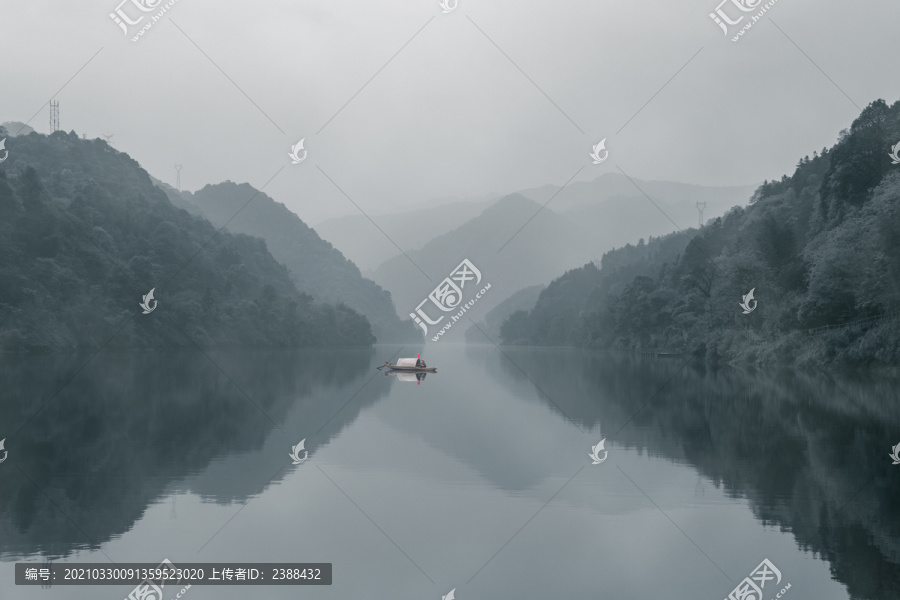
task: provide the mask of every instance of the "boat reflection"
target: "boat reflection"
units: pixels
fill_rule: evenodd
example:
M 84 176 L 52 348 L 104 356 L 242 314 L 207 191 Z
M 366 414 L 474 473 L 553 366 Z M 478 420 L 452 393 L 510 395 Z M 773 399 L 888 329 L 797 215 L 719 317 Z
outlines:
M 384 372 L 385 376 L 395 376 L 399 382 L 416 382 L 419 386 L 425 379 L 428 373 L 422 372 L 408 372 L 391 370 Z

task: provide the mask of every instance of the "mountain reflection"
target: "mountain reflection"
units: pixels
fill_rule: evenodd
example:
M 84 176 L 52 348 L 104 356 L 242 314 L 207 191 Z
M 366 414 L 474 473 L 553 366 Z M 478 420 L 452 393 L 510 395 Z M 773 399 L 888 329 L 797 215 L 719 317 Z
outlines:
M 761 525 L 791 532 L 799 547 L 829 560 L 833 577 L 848 587 L 852 598 L 893 599 L 900 584 L 900 471 L 887 455 L 900 440 L 900 386 L 887 377 L 864 374 L 811 374 L 702 369 L 678 359 L 644 359 L 635 356 L 560 349 L 504 348 L 508 358 L 491 347 L 432 348 L 442 374 L 423 381 L 385 376 L 374 368 L 385 359 L 372 351 L 181 354 L 138 353 L 101 355 L 84 365 L 85 358 L 73 356 L 10 358 L 0 367 L 0 438 L 7 437 L 8 460 L 0 466 L 0 554 L 6 559 L 35 554 L 64 558 L 79 548 L 98 548 L 130 531 L 151 506 L 176 493 L 189 492 L 210 503 L 243 503 L 291 474 L 290 448 L 303 440 L 311 458 L 376 402 L 390 395 L 331 455 L 352 498 L 364 498 L 368 509 L 387 496 L 403 498 L 408 489 L 459 481 L 492 497 L 495 489 L 508 499 L 532 497 L 544 503 L 558 488 L 556 481 L 588 463 L 589 446 L 605 436 L 612 466 L 626 450 L 686 465 L 732 497 L 745 499 Z M 594 513 L 629 518 L 634 507 L 629 495 L 586 496 Z M 339 494 L 326 478 L 317 476 L 328 494 Z M 376 442 L 372 457 L 354 455 Z M 402 448 L 408 453 L 395 462 L 388 458 Z
M 900 473 L 888 457 L 892 446 L 900 441 L 900 384 L 893 378 L 865 373 L 824 374 L 787 372 L 750 372 L 696 368 L 679 359 L 645 359 L 629 355 L 556 350 L 505 349 L 518 368 L 501 354 L 476 348 L 469 351 L 487 362 L 497 377 L 526 381 L 523 370 L 544 393 L 534 390 L 534 397 L 586 430 L 600 425 L 613 444 L 686 463 L 733 496 L 745 498 L 761 523 L 791 531 L 799 547 L 825 557 L 831 563 L 833 577 L 847 586 L 852 598 L 893 599 L 900 584 Z
M 0 436 L 5 436 L 9 459 L 3 464 L 0 497 L 0 555 L 23 555 L 40 552 L 52 556 L 64 556 L 77 548 L 95 548 L 130 529 L 150 505 L 168 492 L 173 481 L 200 474 L 213 462 L 232 455 L 260 452 L 270 434 L 285 436 L 277 456 L 264 456 L 264 465 L 216 482 L 199 476 L 188 489 L 216 502 L 242 501 L 259 490 L 274 474 L 276 482 L 283 474 L 278 465 L 289 462 L 287 451 L 305 434 L 310 454 L 355 419 L 361 408 L 375 402 L 388 388 L 389 382 L 369 381 L 373 350 L 348 350 L 233 353 L 151 353 L 103 354 L 88 361 L 88 356 L 7 357 L 0 366 L 0 383 L 5 391 L 0 401 Z M 284 426 L 288 412 L 302 414 L 303 432 Z

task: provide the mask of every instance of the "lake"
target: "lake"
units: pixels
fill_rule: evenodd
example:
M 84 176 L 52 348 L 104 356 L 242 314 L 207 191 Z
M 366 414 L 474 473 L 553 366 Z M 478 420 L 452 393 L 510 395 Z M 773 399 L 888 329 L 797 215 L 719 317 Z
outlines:
M 422 348 L 386 346 L 346 351 L 128 353 L 4 358 L 0 371 L 0 434 L 9 457 L 0 467 L 0 598 L 123 599 L 134 586 L 13 586 L 14 563 L 129 562 L 333 562 L 333 585 L 303 588 L 194 586 L 181 596 L 190 600 L 265 598 L 437 600 L 454 588 L 456 599 L 722 599 L 767 558 L 780 577 L 764 583 L 763 599 L 769 600 L 787 586 L 786 599 L 900 598 L 900 469 L 888 455 L 900 439 L 900 386 L 894 378 L 856 373 L 751 372 L 697 367 L 683 357 L 659 358 L 569 349 L 498 348 L 430 343 L 424 359 L 439 370 L 417 383 L 376 371 L 385 360 L 422 353 Z M 308 459 L 294 466 L 290 450 L 304 438 Z M 603 438 L 605 442 L 598 465 L 588 455 Z

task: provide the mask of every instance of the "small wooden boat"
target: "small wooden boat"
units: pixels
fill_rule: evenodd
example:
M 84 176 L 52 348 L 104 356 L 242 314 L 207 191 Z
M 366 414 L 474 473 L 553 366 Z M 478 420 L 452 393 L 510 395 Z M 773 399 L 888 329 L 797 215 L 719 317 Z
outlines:
M 392 364 L 386 361 L 384 365 L 378 369 L 383 369 L 385 368 L 394 371 L 399 371 L 421 373 L 436 373 L 437 369 L 434 367 L 428 367 L 423 359 L 416 357 L 418 358 L 404 358 L 398 359 L 396 364 Z

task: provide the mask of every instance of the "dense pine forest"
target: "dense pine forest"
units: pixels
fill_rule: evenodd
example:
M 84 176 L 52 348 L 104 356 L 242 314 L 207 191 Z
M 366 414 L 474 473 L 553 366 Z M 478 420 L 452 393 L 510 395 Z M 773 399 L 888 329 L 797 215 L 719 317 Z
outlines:
M 880 99 L 867 106 L 832 148 L 801 158 L 792 175 L 761 185 L 746 208 L 737 207 L 699 229 L 690 229 L 607 252 L 600 261 L 566 273 L 543 291 L 533 310 L 516 312 L 503 323 L 501 335 L 504 344 L 533 345 L 564 345 L 631 350 L 674 350 L 717 362 L 748 364 L 798 364 L 896 365 L 900 359 L 900 209 L 900 167 L 889 155 L 900 139 L 900 101 L 890 106 Z M 752 289 L 758 305 L 746 315 L 739 303 Z

